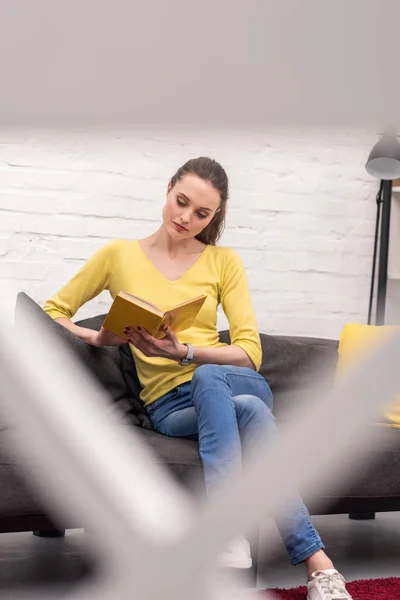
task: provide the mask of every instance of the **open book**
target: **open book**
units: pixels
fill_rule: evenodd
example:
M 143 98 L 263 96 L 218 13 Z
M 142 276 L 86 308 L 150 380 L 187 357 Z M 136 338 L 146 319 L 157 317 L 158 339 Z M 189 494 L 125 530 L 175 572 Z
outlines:
M 116 296 L 110 309 L 103 323 L 104 328 L 121 337 L 126 337 L 123 332 L 125 328 L 129 325 L 134 328 L 141 326 L 149 332 L 150 334 L 159 339 L 165 336 L 162 329 L 166 324 L 176 333 L 190 328 L 202 306 L 207 296 L 201 295 L 171 308 L 170 310 L 164 312 L 154 305 L 136 296 L 121 292 L 116 295 Z

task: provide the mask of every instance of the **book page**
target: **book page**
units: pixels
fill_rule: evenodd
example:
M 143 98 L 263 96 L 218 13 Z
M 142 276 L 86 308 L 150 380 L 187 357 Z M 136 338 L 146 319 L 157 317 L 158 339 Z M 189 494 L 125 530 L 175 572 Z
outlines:
M 144 308 L 151 311 L 160 316 L 164 316 L 164 312 L 162 311 L 157 307 L 151 303 L 142 299 L 140 297 L 123 292 L 120 292 L 119 295 L 135 304 Z
M 207 295 L 203 295 L 182 303 L 170 310 L 165 312 L 165 315 L 163 320 L 161 326 L 167 325 L 176 333 L 188 329 L 192 325 L 204 303 L 206 299 Z
M 204 301 L 206 298 L 206 296 L 207 295 L 203 294 L 198 296 L 187 301 L 181 303 L 177 305 L 165 313 L 173 311 L 180 308 L 184 306 L 190 305 L 192 304 L 197 305 L 199 301 L 203 300 L 203 302 L 201 302 L 201 306 Z

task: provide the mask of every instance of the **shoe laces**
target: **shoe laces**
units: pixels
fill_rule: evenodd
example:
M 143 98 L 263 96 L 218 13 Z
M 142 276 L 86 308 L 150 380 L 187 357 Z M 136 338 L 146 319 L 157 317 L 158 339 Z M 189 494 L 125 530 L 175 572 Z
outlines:
M 325 596 L 324 600 L 352 600 L 350 595 L 347 591 L 345 587 L 345 580 L 343 576 L 339 573 L 337 571 L 328 573 L 323 571 L 321 572 L 317 572 L 312 576 L 318 581 L 322 591 L 324 592 Z

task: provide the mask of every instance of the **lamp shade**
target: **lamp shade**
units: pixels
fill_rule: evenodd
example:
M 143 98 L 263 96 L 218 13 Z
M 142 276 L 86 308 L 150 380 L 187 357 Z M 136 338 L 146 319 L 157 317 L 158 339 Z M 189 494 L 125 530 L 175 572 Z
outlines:
M 386 132 L 380 140 L 375 145 L 371 151 L 365 167 L 369 174 L 379 179 L 386 180 L 392 180 L 400 177 L 400 145 L 396 138 L 395 134 L 391 132 Z

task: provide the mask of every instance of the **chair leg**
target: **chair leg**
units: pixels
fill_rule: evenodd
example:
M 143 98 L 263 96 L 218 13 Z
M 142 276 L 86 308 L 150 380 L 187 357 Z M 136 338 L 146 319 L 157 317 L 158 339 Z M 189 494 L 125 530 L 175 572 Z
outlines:
M 49 528 L 50 529 L 41 530 L 37 530 L 33 531 L 33 535 L 38 536 L 36 537 L 53 538 L 64 537 L 65 535 L 65 529 Z
M 375 519 L 375 512 L 370 512 L 372 513 L 351 513 L 349 514 L 349 518 L 353 520 L 371 520 Z

